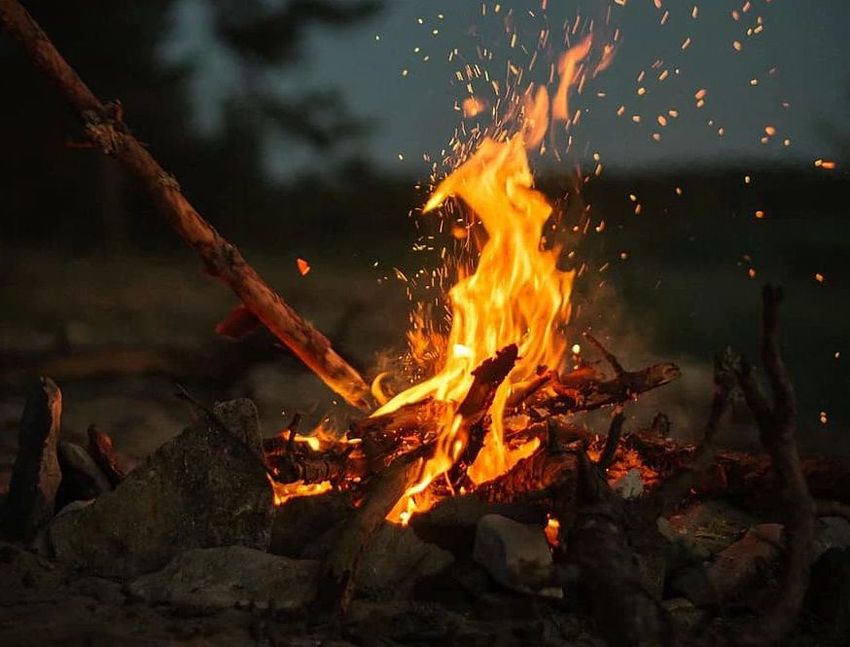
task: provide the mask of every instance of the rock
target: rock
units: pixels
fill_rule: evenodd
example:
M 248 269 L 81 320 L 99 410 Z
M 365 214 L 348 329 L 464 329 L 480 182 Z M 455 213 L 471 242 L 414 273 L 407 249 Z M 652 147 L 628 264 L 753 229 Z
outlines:
M 716 555 L 713 561 L 703 566 L 686 569 L 676 575 L 671 581 L 671 590 L 686 597 L 698 607 L 705 608 L 718 606 L 727 599 L 739 594 L 756 579 L 757 575 L 776 560 L 782 548 L 782 538 L 783 526 L 779 524 L 760 524 L 748 530 L 744 536 Z
M 358 593 L 375 598 L 381 598 L 389 595 L 396 599 L 403 599 L 409 596 L 418 580 L 441 572 L 454 562 L 453 556 L 448 552 L 432 544 L 424 542 L 418 538 L 412 528 L 389 523 L 385 523 L 368 543 L 355 574 L 355 589 Z
M 543 528 L 547 520 L 545 510 L 526 503 L 519 504 L 486 502 L 473 495 L 460 495 L 443 498 L 431 510 L 413 517 L 410 524 L 421 539 L 452 552 L 456 556 L 466 558 L 472 555 L 477 525 L 480 519 L 488 514 L 497 514 L 524 524 L 531 524 Z
M 56 497 L 56 507 L 60 509 L 73 501 L 80 500 L 94 499 L 101 494 L 113 490 L 110 482 L 86 450 L 81 446 L 70 442 L 64 441 L 59 443 L 58 450 L 58 459 L 62 474 L 61 481 Z
M 612 489 L 618 493 L 623 498 L 628 500 L 638 498 L 643 494 L 644 488 L 641 476 L 641 471 L 635 468 L 630 470 L 611 484 Z
M 672 598 L 663 601 L 662 603 L 668 614 L 676 631 L 681 635 L 685 635 L 689 632 L 697 625 L 705 620 L 707 612 L 698 608 L 688 600 L 684 598 Z
M 524 593 L 536 593 L 552 597 L 562 597 L 562 590 L 555 588 L 546 588 L 542 586 L 549 574 L 553 561 L 543 530 L 539 527 L 522 524 L 502 516 L 491 514 L 483 516 L 478 522 L 473 555 L 473 559 L 484 567 L 496 581 L 509 588 Z
M 835 517 L 823 517 L 818 520 L 813 548 L 813 562 L 829 550 L 835 548 L 845 548 L 850 546 L 850 523 L 843 518 Z
M 814 631 L 818 633 L 821 639 L 818 644 L 850 645 L 850 548 L 832 548 L 823 553 L 812 567 L 810 585 L 806 594 L 804 605 L 805 614 L 811 617 Z
M 275 509 L 269 553 L 297 558 L 319 558 L 325 556 L 312 551 L 309 556 L 303 553 L 306 549 L 316 548 L 317 538 L 323 535 L 333 528 L 346 522 L 355 510 L 347 493 L 334 491 L 330 491 L 320 495 L 300 497 L 292 499 L 282 506 Z
M 216 402 L 213 407 L 213 412 L 235 436 L 241 440 L 262 460 L 264 456 L 262 445 L 262 435 L 260 431 L 257 408 L 253 401 L 247 398 L 240 398 L 232 400 Z
M 0 608 L 20 605 L 33 599 L 49 597 L 59 589 L 65 575 L 59 567 L 43 558 L 23 549 L 19 545 L 0 543 Z
M 663 520 L 659 518 L 658 530 L 671 542 L 679 543 L 689 551 L 694 558 L 704 561 L 723 550 L 741 537 L 746 531 L 758 522 L 753 516 L 725 502 L 718 500 L 708 500 L 695 502 L 677 514 Z
M 282 610 L 292 610 L 304 607 L 315 598 L 320 562 L 312 560 L 296 560 L 240 546 L 223 547 L 189 550 L 175 557 L 160 571 L 139 577 L 128 584 L 126 590 L 131 595 L 152 603 L 162 603 L 183 609 L 203 611 L 235 607 Z
M 40 527 L 47 523 L 53 515 L 56 495 L 61 479 L 61 473 L 57 456 L 57 446 L 62 408 L 62 396 L 58 386 L 49 378 L 43 377 L 29 392 L 20 422 L 18 441 L 18 451 L 10 480 L 8 493 L 0 513 L 0 529 L 7 538 L 28 540 L 35 536 Z
M 58 517 L 49 527 L 49 539 L 56 559 L 101 577 L 126 578 L 159 569 L 178 553 L 193 548 L 238 545 L 264 550 L 268 548 L 273 517 L 273 493 L 264 467 L 246 443 L 211 421 L 201 420 L 162 446 L 125 478 L 115 490 L 104 494 L 84 509 Z

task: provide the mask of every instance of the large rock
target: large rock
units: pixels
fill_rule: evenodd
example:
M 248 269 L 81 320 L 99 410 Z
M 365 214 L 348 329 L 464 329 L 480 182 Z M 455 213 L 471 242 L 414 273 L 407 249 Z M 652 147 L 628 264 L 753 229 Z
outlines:
M 304 607 L 314 599 L 316 594 L 320 562 L 312 560 L 298 560 L 270 554 L 241 546 L 189 550 L 177 556 L 160 571 L 139 577 L 126 585 L 129 594 L 153 603 L 162 603 L 181 608 L 201 611 L 246 606 L 284 610 L 294 610 Z
M 273 517 L 273 494 L 265 469 L 248 442 L 212 421 L 202 419 L 160 448 L 130 474 L 114 491 L 104 494 L 84 509 L 58 517 L 49 528 L 49 539 L 56 559 L 103 577 L 127 578 L 158 569 L 179 553 L 192 548 L 238 545 L 264 550 L 268 548 Z
M 452 554 L 432 544 L 425 542 L 418 538 L 412 528 L 386 523 L 371 539 L 366 547 L 355 574 L 355 588 L 358 593 L 373 598 L 384 599 L 388 596 L 398 600 L 409 596 L 420 579 L 438 574 L 454 562 Z
M 542 587 L 552 569 L 553 560 L 543 530 L 538 527 L 519 523 L 506 517 L 491 514 L 483 516 L 478 522 L 473 556 L 474 560 L 483 566 L 498 583 L 517 591 L 527 593 L 537 593 L 553 597 L 562 597 L 562 589 Z
M 7 538 L 29 540 L 53 516 L 56 494 L 62 477 L 57 456 L 57 446 L 62 408 L 62 395 L 58 387 L 50 378 L 42 377 L 29 392 L 21 419 L 18 438 L 18 451 L 11 477 L 7 496 L 0 511 L 0 529 Z

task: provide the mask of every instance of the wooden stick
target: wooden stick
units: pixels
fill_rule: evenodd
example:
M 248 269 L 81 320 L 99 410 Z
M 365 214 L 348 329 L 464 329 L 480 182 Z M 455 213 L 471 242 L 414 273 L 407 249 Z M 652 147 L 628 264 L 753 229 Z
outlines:
M 335 352 L 327 339 L 305 320 L 270 287 L 245 260 L 237 248 L 225 239 L 196 211 L 183 194 L 175 178 L 166 172 L 132 134 L 122 120 L 120 105 L 116 103 L 105 105 L 96 97 L 60 54 L 38 24 L 17 0 L 0 0 L 0 21 L 11 36 L 21 45 L 34 67 L 56 86 L 68 104 L 83 120 L 86 136 L 106 154 L 112 156 L 132 175 L 138 178 L 176 232 L 198 253 L 209 272 L 229 286 L 252 313 L 277 337 L 333 390 L 351 404 L 362 409 L 369 409 L 369 389 L 360 374 Z
M 757 421 L 761 441 L 770 456 L 773 467 L 782 484 L 782 497 L 787 543 L 784 568 L 775 600 L 764 616 L 750 626 L 743 636 L 745 643 L 762 645 L 783 643 L 796 623 L 808 585 L 816 518 L 816 505 L 810 493 L 796 443 L 796 421 L 797 409 L 795 392 L 781 353 L 779 335 L 779 307 L 783 296 L 781 289 L 767 284 L 763 290 L 762 360 L 773 395 L 771 404 L 756 380 L 751 366 L 744 364 L 739 373 L 739 380 L 747 402 Z
M 57 454 L 57 447 L 62 409 L 62 393 L 50 378 L 42 377 L 29 391 L 21 419 L 18 437 L 18 452 L 11 476 L 8 493 L 0 509 L 0 533 L 6 538 L 18 540 L 30 540 L 39 529 L 50 520 L 54 512 L 55 497 L 62 477 Z

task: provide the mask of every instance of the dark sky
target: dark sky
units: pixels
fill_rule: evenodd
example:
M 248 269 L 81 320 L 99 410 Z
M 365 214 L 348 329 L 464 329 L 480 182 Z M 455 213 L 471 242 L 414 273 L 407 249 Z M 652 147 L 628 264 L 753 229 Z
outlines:
M 455 104 L 467 95 L 466 84 L 458 81 L 454 73 L 466 62 L 477 63 L 476 46 L 487 46 L 496 52 L 490 74 L 503 78 L 507 57 L 523 66 L 528 60 L 520 46 L 533 46 L 541 27 L 549 25 L 554 41 L 564 33 L 562 25 L 576 16 L 600 16 L 611 7 L 609 34 L 618 27 L 622 36 L 612 67 L 588 84 L 572 106 L 586 109 L 580 124 L 574 130 L 573 158 L 588 165 L 596 152 L 607 167 L 755 158 L 760 161 L 802 161 L 811 165 L 816 158 L 841 159 L 842 151 L 833 129 L 850 135 L 850 0 L 659 0 L 549 0 L 547 12 L 540 12 L 541 0 L 387 0 L 383 14 L 347 32 L 317 30 L 311 37 L 301 67 L 280 76 L 281 87 L 340 87 L 357 114 L 374 122 L 373 136 L 362 146 L 374 162 L 387 169 L 423 175 L 429 170 L 422 155 L 437 157 L 461 119 Z M 316 157 L 287 145 L 272 149 L 271 160 L 285 178 L 300 166 L 316 164 Z M 672 109 L 680 115 L 662 128 L 656 118 Z M 505 29 L 506 16 L 519 36 L 514 50 Z M 707 91 L 705 107 L 697 109 L 694 95 L 699 88 Z M 768 125 L 776 130 L 766 143 L 761 142 Z M 761 18 L 762 32 L 747 36 L 747 29 L 757 27 Z M 451 63 L 447 55 L 456 47 L 457 55 Z M 622 118 L 615 113 L 620 105 L 626 106 Z M 665 25 L 660 24 L 664 11 L 670 11 Z M 657 79 L 667 69 L 666 80 Z

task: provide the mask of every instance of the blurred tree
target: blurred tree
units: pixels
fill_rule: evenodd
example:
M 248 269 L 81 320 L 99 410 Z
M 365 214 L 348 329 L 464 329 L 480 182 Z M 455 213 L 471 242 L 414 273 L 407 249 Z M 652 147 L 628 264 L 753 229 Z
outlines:
M 111 0 L 64 1 L 33 0 L 24 3 L 74 68 L 102 100 L 121 99 L 127 121 L 165 167 L 177 175 L 189 197 L 213 223 L 229 227 L 238 224 L 249 230 L 269 208 L 276 191 L 264 168 L 265 142 L 288 140 L 326 149 L 362 132 L 362 125 L 350 117 L 343 102 L 334 92 L 308 93 L 282 89 L 281 70 L 298 63 L 305 35 L 313 24 L 343 29 L 379 11 L 376 0 L 148 0 L 130 3 Z M 26 238 L 80 244 L 104 241 L 117 246 L 132 236 L 155 241 L 164 228 L 156 217 L 146 216 L 153 208 L 109 159 L 97 152 L 78 150 L 72 141 L 80 133 L 78 125 L 10 41 L 0 37 L 0 61 L 8 94 L 0 105 L 0 135 L 3 145 L 0 185 L 6 211 L 0 225 L 3 240 Z M 206 36 L 200 51 L 188 49 L 180 42 Z M 203 112 L 218 114 L 216 119 L 201 119 Z

